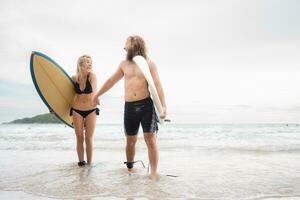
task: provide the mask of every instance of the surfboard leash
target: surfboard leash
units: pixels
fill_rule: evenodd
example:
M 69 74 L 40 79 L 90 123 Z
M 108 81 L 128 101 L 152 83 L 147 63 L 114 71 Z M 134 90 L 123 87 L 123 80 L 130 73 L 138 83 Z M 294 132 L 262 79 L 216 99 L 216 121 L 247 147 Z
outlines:
M 123 163 L 126 164 L 129 169 L 133 168 L 133 165 L 136 163 L 140 162 L 142 164 L 143 168 L 146 168 L 144 162 L 141 160 L 136 160 L 138 161 L 128 162 L 127 161 Z M 163 174 L 166 176 L 176 178 L 180 176 L 177 175 L 167 174 Z M 149 173 L 150 169 L 150 163 L 148 163 L 147 169 L 147 173 Z

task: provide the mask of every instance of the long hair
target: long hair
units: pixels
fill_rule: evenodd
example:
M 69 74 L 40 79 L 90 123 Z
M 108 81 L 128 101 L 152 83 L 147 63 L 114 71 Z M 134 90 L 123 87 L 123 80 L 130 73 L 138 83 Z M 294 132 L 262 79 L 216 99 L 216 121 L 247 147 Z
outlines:
M 81 68 L 83 63 L 86 59 L 90 59 L 92 58 L 88 55 L 83 55 L 79 57 L 77 63 L 76 76 L 77 74 L 77 80 L 79 83 L 82 79 L 82 72 Z
M 130 46 L 128 50 L 127 49 L 127 54 L 126 58 L 128 61 L 132 61 L 133 57 L 138 55 L 143 56 L 146 60 L 147 58 L 147 51 L 146 47 L 145 42 L 142 37 L 135 35 L 133 36 L 129 36 L 130 44 Z

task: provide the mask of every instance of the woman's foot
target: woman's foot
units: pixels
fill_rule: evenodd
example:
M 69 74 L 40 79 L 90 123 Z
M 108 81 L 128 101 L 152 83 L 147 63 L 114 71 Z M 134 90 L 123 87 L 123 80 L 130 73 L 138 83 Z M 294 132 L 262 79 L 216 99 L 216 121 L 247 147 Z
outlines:
M 78 166 L 82 167 L 82 166 L 86 165 L 86 163 L 83 159 L 83 161 L 79 161 L 78 164 Z

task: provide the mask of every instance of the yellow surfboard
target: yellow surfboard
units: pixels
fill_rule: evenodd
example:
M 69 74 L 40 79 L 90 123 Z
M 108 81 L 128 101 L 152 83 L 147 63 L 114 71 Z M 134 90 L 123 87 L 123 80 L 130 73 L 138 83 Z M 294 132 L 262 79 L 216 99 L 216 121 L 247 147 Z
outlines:
M 40 97 L 46 105 L 51 113 L 53 113 L 63 122 L 67 125 L 73 128 L 72 118 L 69 114 L 75 95 L 74 87 L 72 80 L 68 74 L 53 60 L 49 57 L 39 52 L 32 52 L 30 62 L 30 66 L 31 76 L 36 89 Z

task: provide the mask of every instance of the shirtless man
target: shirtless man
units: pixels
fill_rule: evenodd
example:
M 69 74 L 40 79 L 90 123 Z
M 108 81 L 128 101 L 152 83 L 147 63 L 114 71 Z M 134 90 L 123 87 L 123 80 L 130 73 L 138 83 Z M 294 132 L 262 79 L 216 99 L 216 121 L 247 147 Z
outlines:
M 94 103 L 99 105 L 99 97 L 102 95 L 115 85 L 123 76 L 125 79 L 125 98 L 124 121 L 124 129 L 127 141 L 126 146 L 127 167 L 130 172 L 133 167 L 135 152 L 135 146 L 137 139 L 137 134 L 141 123 L 144 135 L 144 139 L 147 145 L 151 170 L 150 177 L 153 181 L 157 179 L 157 166 L 159 157 L 158 152 L 155 133 L 158 129 L 157 118 L 152 100 L 150 97 L 150 93 L 148 89 L 148 84 L 142 72 L 133 60 L 133 57 L 138 55 L 142 56 L 147 60 L 153 80 L 163 107 L 163 111 L 160 114 L 161 119 L 166 117 L 166 104 L 163 89 L 158 74 L 156 65 L 147 57 L 145 42 L 140 36 L 131 36 L 128 37 L 124 48 L 127 53 L 126 60 L 121 62 L 116 72 L 104 83 L 102 87 L 97 93 L 94 98 Z

